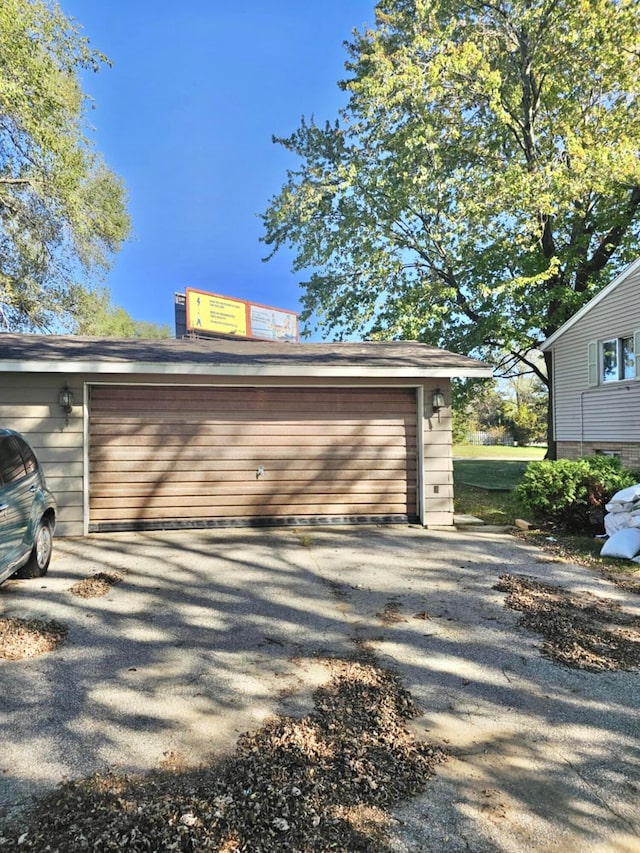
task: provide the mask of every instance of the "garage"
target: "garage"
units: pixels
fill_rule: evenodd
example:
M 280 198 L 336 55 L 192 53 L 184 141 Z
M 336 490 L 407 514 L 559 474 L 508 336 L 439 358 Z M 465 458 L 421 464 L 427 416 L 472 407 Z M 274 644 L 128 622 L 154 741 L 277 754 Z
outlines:
M 89 476 L 89 531 L 100 531 L 240 523 L 302 523 L 319 520 L 413 521 L 417 519 L 417 417 L 415 388 L 160 387 L 95 384 L 90 388 Z
M 489 378 L 492 368 L 474 359 L 415 341 L 305 343 L 184 337 L 153 340 L 3 333 L 0 337 L 0 424 L 22 432 L 36 452 L 59 507 L 56 536 L 82 536 L 91 532 L 233 525 L 266 525 L 328 523 L 419 523 L 426 526 L 450 526 L 454 523 L 452 447 L 452 378 Z

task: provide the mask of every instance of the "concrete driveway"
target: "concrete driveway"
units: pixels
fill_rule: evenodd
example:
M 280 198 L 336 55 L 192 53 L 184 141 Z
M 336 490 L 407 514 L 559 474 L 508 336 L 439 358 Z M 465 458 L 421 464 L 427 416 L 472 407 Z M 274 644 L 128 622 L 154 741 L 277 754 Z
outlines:
M 317 654 L 350 655 L 356 641 L 366 641 L 383 664 L 397 669 L 422 711 L 415 728 L 453 753 L 424 793 L 395 814 L 393 845 L 399 853 L 426 851 L 634 851 L 640 849 L 640 674 L 632 672 L 598 674 L 567 669 L 540 656 L 539 638 L 516 627 L 518 614 L 503 607 L 504 594 L 491 589 L 502 572 L 520 573 L 614 598 L 639 614 L 638 601 L 586 570 L 571 565 L 539 561 L 540 552 L 504 534 L 446 532 L 407 528 L 333 528 L 167 532 L 58 540 L 49 575 L 41 580 L 9 582 L 0 587 L 0 614 L 61 620 L 70 627 L 67 642 L 58 650 L 30 660 L 0 662 L 0 815 L 66 779 L 109 767 L 140 771 L 168 763 L 192 763 L 231 751 L 239 733 L 256 728 L 273 713 L 300 714 L 310 710 L 312 689 L 327 677 Z M 69 593 L 72 584 L 99 571 L 119 572 L 124 578 L 106 597 L 83 599 Z

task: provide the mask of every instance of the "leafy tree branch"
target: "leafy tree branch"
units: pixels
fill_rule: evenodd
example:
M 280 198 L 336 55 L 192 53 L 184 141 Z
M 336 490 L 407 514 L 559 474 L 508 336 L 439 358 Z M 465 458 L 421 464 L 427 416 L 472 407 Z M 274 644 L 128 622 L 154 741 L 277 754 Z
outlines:
M 528 355 L 637 255 L 640 244 L 640 125 L 638 121 L 640 4 L 627 0 L 379 0 L 374 25 L 355 34 L 347 48 L 346 79 L 339 83 L 349 99 L 337 120 L 321 125 L 304 120 L 292 136 L 275 140 L 289 150 L 298 163 L 264 213 L 264 240 L 272 254 L 285 245 L 294 251 L 293 270 L 310 274 L 303 286 L 303 321 L 328 336 L 411 337 L 502 363 L 505 353 L 547 383 L 547 373 Z
M 124 183 L 106 166 L 94 148 L 86 118 L 88 100 L 80 88 L 80 74 L 85 70 L 96 72 L 109 61 L 81 35 L 79 25 L 63 14 L 57 4 L 44 0 L 4 0 L 0 6 L 0 324 L 8 329 L 29 329 L 72 328 L 75 299 L 81 288 L 88 289 L 100 282 L 130 230 Z

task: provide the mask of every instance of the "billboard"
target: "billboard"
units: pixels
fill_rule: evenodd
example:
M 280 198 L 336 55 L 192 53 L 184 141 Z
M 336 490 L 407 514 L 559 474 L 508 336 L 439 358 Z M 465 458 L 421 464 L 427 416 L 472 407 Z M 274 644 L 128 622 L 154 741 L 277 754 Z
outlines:
M 186 288 L 187 329 L 193 331 L 213 332 L 217 333 L 247 337 L 247 329 L 246 302 Z
M 289 341 L 295 342 L 299 340 L 297 313 L 223 296 L 186 287 L 186 326 L 188 331 L 284 342 Z

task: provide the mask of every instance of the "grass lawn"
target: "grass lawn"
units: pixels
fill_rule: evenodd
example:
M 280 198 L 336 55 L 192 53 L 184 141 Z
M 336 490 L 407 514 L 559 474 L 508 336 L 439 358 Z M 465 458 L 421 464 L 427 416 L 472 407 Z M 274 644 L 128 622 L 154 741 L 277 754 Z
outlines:
M 516 516 L 511 493 L 507 491 L 489 490 L 456 482 L 454 492 L 454 506 L 456 514 L 469 515 L 479 518 L 491 525 L 513 525 Z
M 456 500 L 456 512 L 475 515 L 489 521 L 481 512 L 490 514 L 490 523 L 512 523 L 514 518 L 511 495 L 507 494 L 484 495 L 485 491 L 509 493 L 519 482 L 529 461 L 543 458 L 546 451 L 546 447 L 517 447 L 454 445 L 453 450 L 454 479 Z M 474 512 L 471 508 L 476 503 L 478 511 Z
M 456 513 L 474 515 L 491 524 L 513 524 L 516 514 L 511 491 L 519 482 L 529 461 L 544 457 L 545 448 L 455 445 L 453 449 L 454 463 L 455 509 Z
M 518 484 L 528 464 L 526 461 L 487 459 L 454 459 L 454 481 L 456 486 L 464 484 L 488 490 L 510 491 Z
M 481 446 L 461 444 L 453 444 L 453 455 L 454 459 L 464 458 L 475 459 L 497 459 L 517 461 L 528 461 L 542 459 L 546 452 L 546 446 L 524 447 L 514 447 L 494 445 L 490 446 Z

